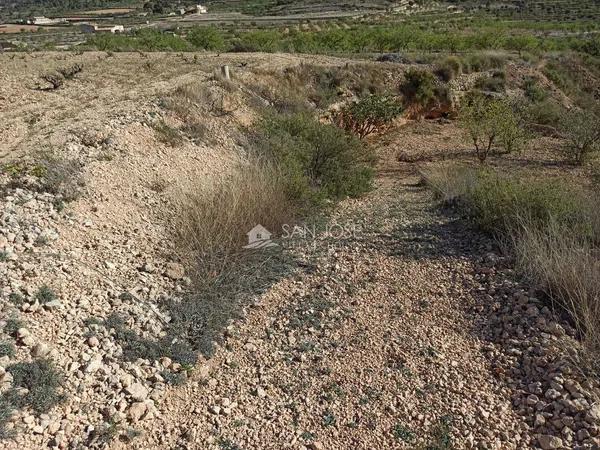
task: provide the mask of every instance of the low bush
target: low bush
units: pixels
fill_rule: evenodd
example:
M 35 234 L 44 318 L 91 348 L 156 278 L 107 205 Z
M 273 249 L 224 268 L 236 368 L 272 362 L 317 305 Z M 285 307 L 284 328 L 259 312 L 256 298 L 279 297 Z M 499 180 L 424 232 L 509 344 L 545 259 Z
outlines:
M 18 407 L 30 407 L 35 413 L 40 414 L 47 412 L 52 408 L 64 400 L 64 396 L 59 393 L 62 381 L 62 376 L 50 360 L 43 359 L 39 359 L 31 362 L 21 362 L 8 366 L 6 370 L 13 376 L 13 388 L 25 388 L 24 393 L 15 393 L 13 400 L 13 404 Z
M 64 83 L 64 78 L 58 73 L 46 73 L 46 74 L 39 75 L 41 79 L 50 85 L 47 89 L 48 90 L 55 90 L 61 87 Z
M 44 304 L 52 301 L 57 299 L 57 296 L 55 292 L 50 287 L 46 285 L 42 285 L 38 290 L 35 297 L 37 301 L 41 304 Z
M 74 64 L 70 66 L 57 69 L 57 72 L 62 75 L 63 78 L 67 80 L 73 79 L 78 73 L 82 72 L 83 68 L 84 67 L 80 64 Z
M 400 105 L 395 98 L 387 96 L 370 95 L 360 99 L 356 102 L 349 105 L 340 110 L 335 116 L 334 120 L 335 124 L 341 128 L 356 135 L 362 139 L 368 135 L 381 130 L 388 125 L 401 113 L 402 109 Z
M 289 116 L 271 116 L 262 121 L 257 142 L 261 142 L 262 150 L 268 159 L 273 161 L 282 169 L 286 185 L 286 193 L 299 205 L 300 209 L 320 204 L 325 200 L 336 200 L 346 197 L 357 197 L 370 189 L 373 175 L 372 167 L 375 161 L 374 153 L 358 140 L 337 127 L 320 123 L 305 113 Z
M 532 77 L 527 77 L 523 84 L 523 89 L 526 97 L 532 102 L 541 102 L 545 101 L 548 97 L 548 93 L 540 84 L 538 80 Z
M 465 73 L 481 72 L 494 69 L 503 69 L 506 64 L 506 56 L 501 53 L 484 52 L 482 53 L 473 53 L 466 56 L 462 60 L 462 68 Z
M 153 129 L 155 130 L 158 141 L 172 147 L 176 147 L 183 142 L 183 137 L 179 131 L 175 128 L 167 124 L 163 121 L 158 121 L 152 125 Z
M 461 60 L 455 56 L 449 56 L 437 64 L 435 71 L 436 75 L 442 80 L 446 82 L 450 81 L 460 75 L 461 75 L 463 69 Z
M 14 357 L 15 353 L 15 345 L 10 342 L 6 342 L 0 341 L 0 358 L 1 358 L 5 356 L 11 357 L 9 358 Z
M 414 69 L 409 69 L 405 74 L 405 80 L 400 84 L 399 91 L 404 97 L 404 104 L 406 108 L 412 110 L 414 115 L 418 116 L 426 113 L 436 108 L 439 108 L 450 104 L 448 91 L 446 86 L 440 84 L 432 73 L 426 70 Z
M 37 172 L 40 177 L 40 188 L 42 191 L 49 192 L 58 196 L 64 201 L 74 201 L 81 195 L 84 182 L 81 163 L 77 160 L 62 157 L 52 153 L 43 153 L 38 157 L 37 164 Z
M 566 110 L 559 103 L 552 99 L 549 98 L 540 102 L 530 104 L 527 109 L 526 114 L 530 123 L 558 128 Z
M 501 70 L 496 70 L 490 76 L 486 76 L 478 79 L 475 86 L 479 89 L 483 91 L 492 92 L 496 92 L 500 93 L 505 91 L 505 72 Z
M 405 74 L 405 80 L 400 86 L 400 91 L 404 96 L 407 103 L 416 103 L 421 106 L 425 107 L 435 100 L 436 92 L 436 83 L 434 75 L 429 71 L 417 69 L 409 69 Z

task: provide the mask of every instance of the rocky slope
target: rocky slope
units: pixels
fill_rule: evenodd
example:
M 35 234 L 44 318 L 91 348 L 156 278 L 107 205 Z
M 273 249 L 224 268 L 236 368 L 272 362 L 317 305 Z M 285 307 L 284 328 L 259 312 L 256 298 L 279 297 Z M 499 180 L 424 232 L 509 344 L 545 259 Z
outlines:
M 381 160 L 376 190 L 363 200 L 344 202 L 329 219 L 331 235 L 321 232 L 313 239 L 281 240 L 277 252 L 289 261 L 288 271 L 275 277 L 267 291 L 249 296 L 248 305 L 220 334 L 214 354 L 202 357 L 194 369 L 169 358 L 125 358 L 132 335 L 157 343 L 170 319 L 162 306 L 183 297 L 190 281 L 174 247 L 169 218 L 180 190 L 224 174 L 237 149 L 235 129 L 251 121 L 252 109 L 242 105 L 231 114 L 203 116 L 211 141 L 185 139 L 174 147 L 163 141 L 153 124 L 178 120 L 164 109 L 164 98 L 178 87 L 196 81 L 221 94 L 224 88 L 211 75 L 223 62 L 236 67 L 239 78 L 250 81 L 261 72 L 309 62 L 336 64 L 339 60 L 278 55 L 189 56 L 88 54 L 2 57 L 0 104 L 3 163 L 10 164 L 1 179 L 0 226 L 0 341 L 16 344 L 16 354 L 0 357 L 0 391 L 5 392 L 15 382 L 8 368 L 15 363 L 50 358 L 65 376 L 59 391 L 66 399 L 44 414 L 25 408 L 13 413 L 6 427 L 16 435 L 0 442 L 0 448 L 325 448 L 503 448 L 596 448 L 599 444 L 597 384 L 579 374 L 574 330 L 550 310 L 541 296 L 518 280 L 494 242 L 467 227 L 450 212 L 444 215 L 420 185 L 414 165 L 397 161 L 399 155 L 439 154 L 463 149 L 451 125 L 408 123 L 379 141 Z M 44 148 L 60 151 L 69 190 L 78 197 L 65 205 L 63 191 L 47 192 L 15 162 L 39 157 L 35 150 Z M 75 61 L 85 63 L 83 75 L 55 93 L 31 90 L 41 69 Z M 117 312 L 126 323 L 105 320 Z M 122 325 L 136 334 L 123 334 Z

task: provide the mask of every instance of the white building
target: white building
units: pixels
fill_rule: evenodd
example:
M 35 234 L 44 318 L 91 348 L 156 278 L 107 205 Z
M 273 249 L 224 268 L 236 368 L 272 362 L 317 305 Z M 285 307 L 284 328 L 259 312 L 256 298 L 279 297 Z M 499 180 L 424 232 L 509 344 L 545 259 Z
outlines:
M 116 25 L 100 26 L 96 24 L 84 23 L 79 25 L 82 32 L 87 33 L 123 33 L 125 30 L 123 25 Z
M 27 22 L 34 25 L 54 25 L 67 22 L 68 21 L 64 18 L 55 18 L 55 19 L 44 17 L 46 16 L 37 16 L 27 21 Z
M 197 6 L 196 4 L 196 13 L 199 14 L 204 14 L 208 13 L 208 11 L 206 7 L 202 5 L 198 4 Z

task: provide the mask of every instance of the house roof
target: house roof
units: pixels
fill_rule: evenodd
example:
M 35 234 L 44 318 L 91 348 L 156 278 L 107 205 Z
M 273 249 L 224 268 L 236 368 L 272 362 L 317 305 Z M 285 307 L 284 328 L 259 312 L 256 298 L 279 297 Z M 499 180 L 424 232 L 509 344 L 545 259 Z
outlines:
M 268 238 L 273 234 L 261 225 L 259 223 L 246 234 L 249 236 L 255 235 L 259 233 L 263 235 L 268 239 Z

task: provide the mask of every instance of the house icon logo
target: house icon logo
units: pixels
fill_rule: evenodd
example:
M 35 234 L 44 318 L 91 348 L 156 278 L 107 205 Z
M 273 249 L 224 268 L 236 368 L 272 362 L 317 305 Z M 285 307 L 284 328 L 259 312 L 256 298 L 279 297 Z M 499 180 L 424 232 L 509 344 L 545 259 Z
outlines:
M 278 245 L 271 241 L 271 237 L 272 233 L 262 226 L 263 225 L 258 224 L 247 233 L 249 243 L 243 248 L 250 249 L 255 249 L 273 247 Z

